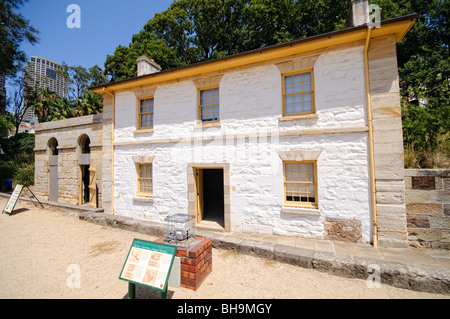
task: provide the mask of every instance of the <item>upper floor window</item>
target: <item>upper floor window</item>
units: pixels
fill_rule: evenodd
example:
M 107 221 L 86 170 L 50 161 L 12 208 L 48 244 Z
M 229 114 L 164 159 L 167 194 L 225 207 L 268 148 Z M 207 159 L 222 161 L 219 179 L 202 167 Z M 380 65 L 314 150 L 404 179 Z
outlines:
M 216 121 L 220 121 L 219 112 L 219 87 L 213 87 L 215 88 L 203 89 L 199 89 L 199 119 L 203 122 Z
M 283 115 L 297 115 L 315 113 L 314 99 L 313 70 L 309 70 L 307 71 L 299 72 L 283 75 Z
M 154 98 L 145 98 L 139 100 L 139 114 L 138 118 L 139 124 L 139 129 L 149 128 L 153 128 L 154 104 Z

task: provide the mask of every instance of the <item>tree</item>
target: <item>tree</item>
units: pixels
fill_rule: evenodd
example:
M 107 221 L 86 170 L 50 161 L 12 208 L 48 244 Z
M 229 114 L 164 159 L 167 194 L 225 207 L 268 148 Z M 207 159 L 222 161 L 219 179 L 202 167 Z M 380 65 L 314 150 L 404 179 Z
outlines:
M 17 137 L 20 125 L 22 122 L 25 115 L 29 109 L 35 102 L 37 97 L 33 89 L 29 85 L 29 76 L 24 72 L 18 72 L 12 80 L 13 94 L 12 101 L 8 99 L 7 104 L 9 104 L 10 115 L 9 116 L 13 125 L 15 129 L 15 133 L 14 136 Z
M 47 87 L 43 89 L 38 87 L 32 94 L 36 97 L 33 98 L 34 102 L 33 106 L 35 114 L 39 122 L 44 122 L 48 121 L 48 116 L 52 117 L 51 113 L 52 111 L 52 105 L 58 98 L 57 94 Z
M 26 0 L 0 0 L 0 74 L 14 74 L 17 70 L 20 63 L 26 61 L 26 57 L 24 52 L 20 50 L 20 44 L 24 41 L 34 44 L 38 42 L 38 36 L 39 32 L 31 26 L 29 21 L 22 16 L 23 15 L 13 12 L 23 5 Z
M 75 115 L 73 116 L 82 116 L 100 113 L 104 112 L 103 111 L 103 101 L 101 96 L 95 93 L 91 92 L 86 92 L 85 94 L 80 97 L 77 101 L 77 106 L 74 110 L 73 114 Z
M 136 61 L 139 56 L 144 55 L 151 57 L 157 61 L 161 66 L 164 69 L 177 67 L 183 65 L 182 61 L 176 56 L 176 51 L 168 46 L 162 39 L 156 39 L 155 35 L 149 32 L 141 31 L 141 32 L 133 36 L 129 47 L 122 46 L 118 46 L 115 51 L 114 55 L 108 55 L 105 64 L 105 74 L 111 77 L 111 81 L 116 81 L 136 76 L 137 74 L 137 65 Z
M 157 14 L 147 22 L 141 31 L 132 37 L 132 41 L 128 47 L 122 46 L 117 47 L 113 55 L 108 55 L 105 64 L 105 73 L 111 77 L 111 82 L 136 76 L 136 58 L 140 55 L 144 54 L 153 59 L 165 69 L 185 65 L 217 58 L 292 40 L 339 29 L 344 27 L 350 1 L 318 0 L 283 0 L 277 1 L 259 0 L 179 0 L 173 2 L 167 10 Z
M 110 82 L 109 81 L 108 78 L 104 75 L 104 71 L 97 65 L 92 66 L 94 67 L 89 68 L 90 80 L 89 86 L 95 86 Z

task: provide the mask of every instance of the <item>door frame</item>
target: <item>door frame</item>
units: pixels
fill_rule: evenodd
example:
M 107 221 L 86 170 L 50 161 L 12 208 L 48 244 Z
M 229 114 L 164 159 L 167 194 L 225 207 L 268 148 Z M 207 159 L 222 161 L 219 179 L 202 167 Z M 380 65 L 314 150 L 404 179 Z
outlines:
M 50 155 L 48 164 L 49 166 L 49 201 L 51 201 L 58 202 L 59 196 L 59 178 L 58 169 L 59 171 L 58 155 Z
M 203 190 L 198 189 L 198 187 L 202 187 L 203 182 L 198 182 L 197 172 L 202 172 L 203 169 L 223 169 L 224 195 L 224 230 L 230 232 L 231 230 L 231 214 L 230 207 L 231 209 L 230 196 L 230 163 L 189 163 L 187 169 L 188 167 L 188 213 L 196 216 L 196 223 L 200 222 L 199 221 L 197 216 L 197 212 L 200 204 L 200 208 L 203 209 L 202 200 L 199 204 L 201 197 L 199 196 L 203 196 Z

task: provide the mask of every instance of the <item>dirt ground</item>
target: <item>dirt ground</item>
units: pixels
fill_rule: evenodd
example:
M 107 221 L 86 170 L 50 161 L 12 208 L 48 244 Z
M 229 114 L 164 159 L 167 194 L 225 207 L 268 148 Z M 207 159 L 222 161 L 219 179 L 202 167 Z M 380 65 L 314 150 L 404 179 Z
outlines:
M 127 298 L 128 284 L 118 278 L 129 249 L 134 238 L 153 240 L 157 238 L 128 231 L 101 226 L 79 220 L 76 215 L 54 209 L 40 209 L 25 201 L 19 200 L 12 215 L 0 214 L 0 287 L 0 298 L 29 299 L 118 299 Z M 280 298 L 284 299 L 389 298 L 449 299 L 449 296 L 411 291 L 397 288 L 382 284 L 380 288 L 368 288 L 365 280 L 344 278 L 256 257 L 241 255 L 231 251 L 213 249 L 213 270 L 196 292 L 183 288 L 169 288 L 168 298 L 177 299 L 227 299 L 232 298 L 265 299 Z M 136 298 L 159 298 L 159 294 L 148 288 L 137 287 Z M 72 281 L 76 268 L 81 272 L 79 287 Z M 0 207 L 3 211 L 7 199 L 0 196 Z

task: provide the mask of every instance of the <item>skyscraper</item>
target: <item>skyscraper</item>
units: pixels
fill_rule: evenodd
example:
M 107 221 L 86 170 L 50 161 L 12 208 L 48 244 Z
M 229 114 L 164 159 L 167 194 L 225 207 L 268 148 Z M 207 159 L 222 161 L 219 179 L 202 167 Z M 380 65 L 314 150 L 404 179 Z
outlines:
M 31 60 L 25 68 L 29 83 L 27 84 L 35 88 L 40 88 L 44 89 L 48 87 L 52 91 L 62 97 L 66 97 L 68 88 L 67 82 L 62 73 L 65 69 L 65 67 L 47 59 L 35 56 L 31 56 Z M 30 122 L 34 116 L 34 110 L 30 109 L 24 117 L 24 122 Z

